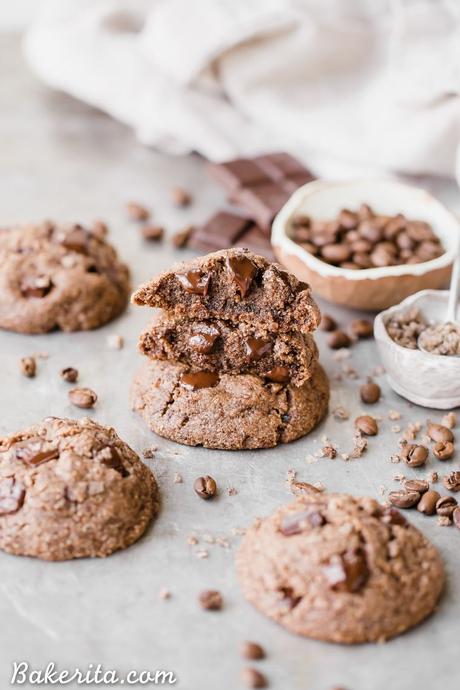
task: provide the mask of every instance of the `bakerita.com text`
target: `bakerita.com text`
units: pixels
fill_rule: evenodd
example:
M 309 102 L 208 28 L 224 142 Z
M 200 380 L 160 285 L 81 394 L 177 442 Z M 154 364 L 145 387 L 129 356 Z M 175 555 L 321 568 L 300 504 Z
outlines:
M 33 668 L 27 661 L 14 661 L 10 681 L 10 685 L 66 685 L 71 683 L 83 686 L 96 685 L 106 686 L 127 685 L 173 685 L 178 681 L 173 671 L 161 670 L 130 670 L 125 673 L 121 673 L 114 669 L 104 669 L 101 664 L 89 664 L 84 670 L 77 667 L 70 669 L 59 669 L 54 662 L 50 662 L 43 668 Z

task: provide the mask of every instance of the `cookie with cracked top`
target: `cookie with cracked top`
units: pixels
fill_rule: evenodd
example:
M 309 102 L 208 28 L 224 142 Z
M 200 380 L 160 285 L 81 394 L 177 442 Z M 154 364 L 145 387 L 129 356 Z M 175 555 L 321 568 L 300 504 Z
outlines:
M 142 353 L 153 359 L 174 361 L 185 364 L 193 370 L 210 370 L 225 373 L 250 373 L 269 377 L 272 371 L 284 372 L 286 380 L 297 386 L 301 385 L 309 378 L 316 365 L 318 354 L 317 348 L 312 336 L 298 333 L 273 333 L 260 326 L 246 322 L 232 323 L 221 319 L 188 321 L 180 317 L 170 315 L 166 312 L 161 312 L 157 318 L 140 337 L 139 348 Z
M 323 370 L 318 364 L 309 381 L 298 387 L 272 381 L 250 374 L 230 375 L 207 371 L 192 373 L 186 365 L 162 361 L 146 361 L 134 381 L 132 392 L 133 409 L 138 412 L 153 431 L 160 435 L 182 444 L 227 450 L 265 448 L 295 440 L 309 433 L 321 420 L 327 412 L 329 394 L 329 383 Z
M 129 270 L 118 258 L 115 250 L 100 233 L 90 231 L 79 225 L 56 225 L 50 221 L 39 224 L 0 230 L 0 328 L 23 333 L 44 333 L 57 329 L 68 331 L 88 330 L 99 327 L 116 317 L 124 310 L 128 302 L 130 289 Z
M 141 537 L 158 510 L 159 502 L 157 485 L 152 473 L 131 448 L 120 439 L 113 428 L 103 426 L 89 419 L 73 420 L 50 417 L 37 424 L 11 436 L 0 439 L 0 548 L 12 554 L 37 557 L 46 560 L 56 561 L 84 557 L 107 556 L 116 550 L 125 548 Z
M 319 325 L 320 312 L 311 295 L 310 287 L 277 265 L 245 249 L 234 248 L 217 252 L 175 265 L 170 269 L 137 289 L 132 298 L 135 304 L 163 308 L 177 316 L 189 319 L 221 319 L 236 323 L 245 322 L 258 325 L 275 332 L 287 332 L 310 333 Z
M 355 497 L 344 494 L 325 494 L 312 493 L 300 496 L 295 502 L 281 507 L 269 517 L 258 521 L 247 530 L 236 557 L 237 574 L 244 595 L 259 610 L 291 631 L 314 639 L 349 644 L 384 640 L 400 634 L 419 623 L 434 610 L 444 583 L 443 565 L 437 549 L 394 508 L 385 508 L 372 498 Z

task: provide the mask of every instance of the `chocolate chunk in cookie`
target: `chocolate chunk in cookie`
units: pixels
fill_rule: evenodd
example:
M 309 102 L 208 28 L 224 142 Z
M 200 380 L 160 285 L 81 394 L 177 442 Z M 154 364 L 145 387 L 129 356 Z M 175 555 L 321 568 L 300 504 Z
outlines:
M 317 327 L 320 319 L 319 310 L 311 295 L 310 287 L 279 266 L 246 250 L 236 248 L 213 253 L 175 265 L 172 269 L 138 288 L 133 296 L 133 303 L 166 309 L 176 316 L 202 320 L 220 319 L 239 324 L 245 322 L 276 332 L 286 332 L 309 333 Z
M 120 262 L 114 249 L 99 233 L 94 233 L 79 225 L 61 226 L 49 222 L 9 229 L 0 230 L 0 262 L 2 269 L 0 276 L 0 328 L 25 333 L 45 333 L 55 329 L 67 331 L 87 330 L 99 327 L 114 318 L 122 312 L 128 302 L 130 286 L 128 267 Z
M 51 417 L 38 424 L 12 436 L 0 439 L 0 548 L 12 554 L 32 556 L 47 560 L 63 560 L 88 556 L 106 556 L 119 549 L 127 547 L 141 536 L 158 510 L 158 489 L 153 475 L 129 446 L 120 439 L 112 428 L 102 426 L 89 419 L 74 420 Z
M 339 494 L 310 493 L 302 495 L 293 503 L 282 507 L 269 517 L 258 521 L 246 532 L 237 555 L 237 573 L 244 594 L 260 611 L 294 632 L 311 638 L 347 644 L 385 640 L 401 633 L 417 624 L 433 611 L 443 587 L 444 575 L 441 558 L 434 546 L 394 508 L 385 508 L 372 499 Z

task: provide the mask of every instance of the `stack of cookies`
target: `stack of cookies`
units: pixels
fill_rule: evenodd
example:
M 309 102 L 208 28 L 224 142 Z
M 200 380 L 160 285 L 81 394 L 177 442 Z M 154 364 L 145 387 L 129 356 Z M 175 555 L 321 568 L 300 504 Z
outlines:
M 320 314 L 309 287 L 275 264 L 244 249 L 235 248 L 210 254 L 179 264 L 139 288 L 132 297 L 135 304 L 160 308 L 157 318 L 140 337 L 140 350 L 148 358 L 134 382 L 132 394 L 133 408 L 140 413 L 150 428 L 160 435 L 180 443 L 211 448 L 238 449 L 272 447 L 281 442 L 290 442 L 310 432 L 322 418 L 327 410 L 329 391 L 326 375 L 318 363 L 318 352 L 311 334 L 319 324 Z

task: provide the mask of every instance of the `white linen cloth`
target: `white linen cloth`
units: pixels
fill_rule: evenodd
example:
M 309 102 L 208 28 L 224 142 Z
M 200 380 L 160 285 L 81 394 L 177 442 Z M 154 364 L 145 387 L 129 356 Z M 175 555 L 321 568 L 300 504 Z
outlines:
M 317 174 L 336 175 L 373 170 L 454 176 L 460 141 L 460 2 L 456 0 L 45 0 L 38 17 L 25 36 L 25 50 L 30 64 L 43 81 L 101 109 L 133 128 L 141 142 L 178 155 L 194 150 L 214 161 L 274 150 L 286 150 L 303 159 Z

